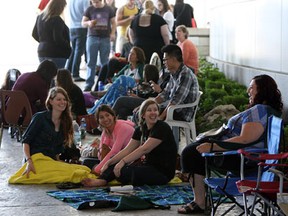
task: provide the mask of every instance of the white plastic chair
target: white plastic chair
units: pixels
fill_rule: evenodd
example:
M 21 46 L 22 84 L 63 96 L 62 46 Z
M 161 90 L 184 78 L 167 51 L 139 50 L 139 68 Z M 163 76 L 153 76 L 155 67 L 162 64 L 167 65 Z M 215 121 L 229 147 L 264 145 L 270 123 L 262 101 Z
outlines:
M 161 60 L 159 56 L 156 52 L 154 52 L 151 57 L 150 60 L 149 64 L 155 65 L 158 69 L 159 73 L 161 72 L 162 64 Z
M 167 111 L 166 122 L 172 127 L 179 127 L 184 128 L 185 136 L 187 145 L 191 143 L 191 137 L 194 142 L 196 138 L 196 133 L 195 118 L 197 111 L 201 95 L 204 93 L 200 91 L 199 91 L 197 99 L 192 103 L 175 105 L 169 107 Z M 190 122 L 185 121 L 175 120 L 173 118 L 173 114 L 175 110 L 181 108 L 190 108 L 194 110 L 194 112 Z M 191 136 L 192 134 L 192 138 Z

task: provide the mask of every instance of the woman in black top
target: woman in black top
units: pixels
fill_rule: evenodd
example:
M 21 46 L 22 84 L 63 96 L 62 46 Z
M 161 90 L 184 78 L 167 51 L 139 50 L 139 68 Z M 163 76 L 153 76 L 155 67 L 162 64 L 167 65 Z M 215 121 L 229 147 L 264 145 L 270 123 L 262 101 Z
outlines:
M 74 119 L 77 119 L 77 116 L 86 115 L 87 115 L 84 96 L 82 91 L 80 87 L 79 87 L 74 83 L 72 79 L 71 72 L 68 70 L 64 69 L 60 69 L 57 73 L 56 80 L 56 86 L 58 86 L 64 88 L 68 94 L 71 104 L 71 111 Z
M 56 64 L 58 68 L 64 68 L 66 61 L 69 57 L 71 52 L 69 32 L 69 29 L 61 17 L 61 13 L 62 14 L 66 5 L 66 0 L 50 0 L 50 1 L 43 11 L 37 18 L 35 25 L 33 29 L 32 35 L 35 40 L 39 42 L 38 51 L 38 57 L 40 62 L 47 59 L 52 60 Z

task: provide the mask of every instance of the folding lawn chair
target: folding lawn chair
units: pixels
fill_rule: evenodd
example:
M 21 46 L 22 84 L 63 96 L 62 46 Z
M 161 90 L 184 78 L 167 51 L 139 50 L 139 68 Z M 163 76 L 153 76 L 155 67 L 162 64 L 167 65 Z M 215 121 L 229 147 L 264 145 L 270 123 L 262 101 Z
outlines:
M 4 127 L 11 127 L 11 132 L 10 134 L 12 139 L 16 134 L 17 141 L 21 141 L 23 132 L 28 126 L 32 117 L 32 115 L 31 106 L 26 94 L 22 91 L 8 90 L 0 90 L 1 106 L 2 122 L 1 127 L 0 146 L 1 144 L 3 132 Z
M 215 215 L 217 209 L 221 204 L 229 202 L 234 204 L 221 215 L 225 215 L 229 212 L 237 205 L 243 211 L 238 215 L 242 215 L 249 210 L 247 206 L 242 206 L 244 205 L 235 198 L 244 195 L 237 190 L 236 182 L 244 178 L 244 169 L 243 171 L 244 163 L 244 157 L 241 157 L 241 170 L 242 176 L 236 176 L 228 171 L 225 176 L 217 174 L 216 177 L 211 177 L 211 170 L 214 174 L 213 170 L 208 164 L 208 159 L 212 157 L 222 157 L 227 155 L 236 154 L 240 153 L 236 150 L 232 151 L 222 152 L 206 153 L 202 154 L 206 160 L 206 177 L 204 181 L 207 186 L 207 199 L 206 203 L 210 202 L 211 208 L 211 215 Z M 267 149 L 256 149 L 250 148 L 248 151 L 252 154 L 257 154 L 257 152 L 268 152 L 268 154 L 277 154 L 280 146 L 281 134 L 283 134 L 283 123 L 281 119 L 273 115 L 269 117 L 268 122 L 266 133 L 266 141 Z M 245 176 L 246 180 L 257 180 L 257 170 L 252 172 Z M 215 143 L 228 146 L 232 143 L 220 141 L 214 140 Z M 235 148 L 239 147 L 244 144 L 235 144 Z M 255 142 L 248 144 L 251 145 L 257 143 Z M 270 163 L 267 160 L 266 163 Z
M 243 177 L 238 181 L 236 182 L 238 190 L 243 193 L 243 198 L 245 210 L 246 215 L 254 215 L 255 206 L 259 203 L 263 204 L 263 209 L 256 209 L 263 215 L 275 215 L 286 216 L 282 211 L 277 204 L 277 193 L 279 192 L 283 193 L 283 191 L 288 192 L 288 182 L 285 182 L 280 178 L 281 181 L 275 179 L 275 175 L 280 173 L 273 168 L 276 167 L 288 167 L 287 163 L 282 164 L 277 162 L 288 158 L 288 153 L 274 154 L 268 154 L 264 153 L 256 154 L 252 154 L 243 150 L 239 150 L 239 153 L 241 153 L 241 156 L 249 158 L 251 160 L 264 161 L 266 162 L 259 162 L 258 167 L 258 176 L 256 180 L 248 180 Z M 247 207 L 247 195 L 255 195 L 251 207 L 251 211 Z

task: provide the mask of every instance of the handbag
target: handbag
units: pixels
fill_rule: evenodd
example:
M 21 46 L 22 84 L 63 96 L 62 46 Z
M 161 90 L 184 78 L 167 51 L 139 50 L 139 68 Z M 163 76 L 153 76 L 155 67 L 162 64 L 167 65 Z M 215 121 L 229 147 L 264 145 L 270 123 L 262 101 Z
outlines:
M 215 140 L 219 139 L 223 136 L 227 134 L 229 131 L 229 127 L 228 129 L 227 125 L 223 124 L 220 128 L 217 128 L 209 130 L 205 132 L 201 133 L 197 136 L 195 140 L 200 143 L 202 143 L 210 140 L 211 139 L 215 139 Z
M 89 133 L 94 133 L 95 129 L 99 128 L 98 127 L 98 124 L 94 115 L 95 114 L 88 114 L 86 115 L 81 115 L 77 116 L 77 119 L 76 120 L 79 125 L 81 124 L 81 119 L 84 118 L 86 122 L 86 131 Z

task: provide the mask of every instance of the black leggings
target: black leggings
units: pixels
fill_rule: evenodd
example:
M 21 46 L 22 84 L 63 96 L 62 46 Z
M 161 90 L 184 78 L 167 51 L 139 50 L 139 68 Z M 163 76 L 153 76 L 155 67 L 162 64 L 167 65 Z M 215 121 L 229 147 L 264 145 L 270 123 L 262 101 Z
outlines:
M 201 144 L 196 142 L 189 145 L 184 148 L 181 154 L 181 161 L 182 171 L 185 173 L 198 174 L 204 176 L 205 176 L 205 159 L 196 149 L 196 147 Z M 208 166 L 223 172 L 229 171 L 237 175 L 241 174 L 240 173 L 240 169 L 241 159 L 240 155 L 236 154 L 238 155 L 215 156 L 215 157 L 208 158 Z M 246 173 L 248 173 L 257 169 L 257 163 L 255 162 L 250 161 L 246 160 L 244 165 L 244 169 Z
M 168 183 L 171 179 L 170 179 L 166 176 L 153 167 L 154 166 L 145 165 L 137 163 L 138 164 L 133 164 L 124 166 L 121 170 L 120 178 L 116 178 L 113 171 L 115 165 L 112 165 L 107 168 L 99 177 L 99 179 L 103 179 L 109 182 L 115 179 L 116 179 L 124 185 L 131 184 L 135 186 L 145 185 L 163 185 Z

